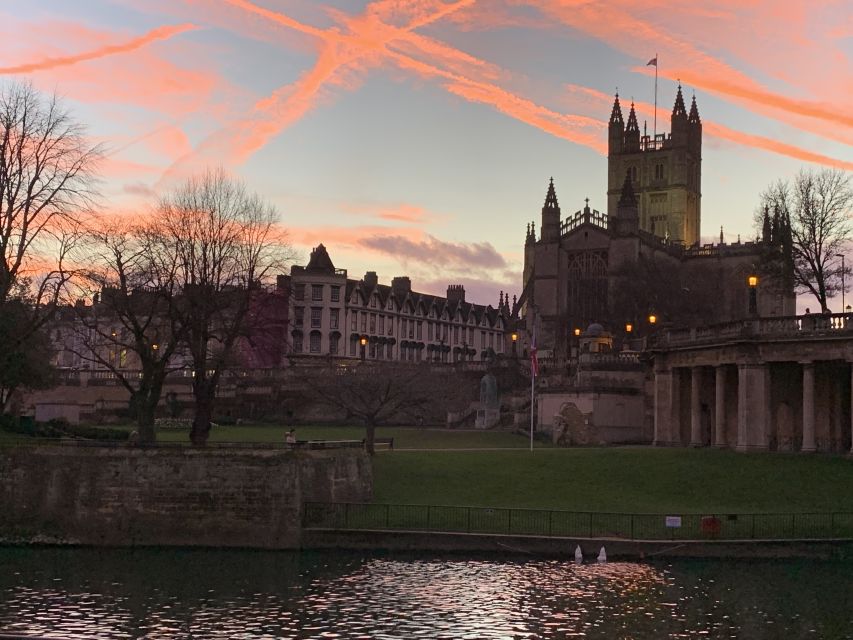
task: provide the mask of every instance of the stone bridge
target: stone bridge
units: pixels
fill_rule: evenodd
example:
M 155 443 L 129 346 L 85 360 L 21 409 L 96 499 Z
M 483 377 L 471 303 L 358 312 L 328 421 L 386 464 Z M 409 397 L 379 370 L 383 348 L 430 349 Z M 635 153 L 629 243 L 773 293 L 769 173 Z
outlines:
M 741 451 L 850 451 L 853 425 L 851 364 L 853 360 L 853 314 L 829 314 L 750 319 L 706 327 L 662 331 L 650 339 L 649 348 L 654 367 L 654 440 L 656 445 L 729 447 Z

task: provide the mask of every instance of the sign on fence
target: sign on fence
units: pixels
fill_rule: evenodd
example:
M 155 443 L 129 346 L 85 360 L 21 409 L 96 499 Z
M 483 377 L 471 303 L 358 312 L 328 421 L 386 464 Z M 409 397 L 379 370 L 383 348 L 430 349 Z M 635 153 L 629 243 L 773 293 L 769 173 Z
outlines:
M 681 516 L 665 516 L 665 526 L 668 528 L 680 528 L 682 525 L 682 520 Z

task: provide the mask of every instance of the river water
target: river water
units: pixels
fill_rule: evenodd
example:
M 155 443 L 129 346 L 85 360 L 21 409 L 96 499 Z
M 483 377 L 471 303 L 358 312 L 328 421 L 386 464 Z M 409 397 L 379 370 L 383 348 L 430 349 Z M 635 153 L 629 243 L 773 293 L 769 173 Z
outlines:
M 742 638 L 746 639 L 853 638 L 853 564 L 811 561 L 737 561 L 681 560 L 676 562 L 585 564 L 515 557 L 391 556 L 330 552 L 314 553 L 187 550 L 114 550 L 0 547 L 0 632 L 76 639 L 165 638 L 471 639 L 651 638 Z

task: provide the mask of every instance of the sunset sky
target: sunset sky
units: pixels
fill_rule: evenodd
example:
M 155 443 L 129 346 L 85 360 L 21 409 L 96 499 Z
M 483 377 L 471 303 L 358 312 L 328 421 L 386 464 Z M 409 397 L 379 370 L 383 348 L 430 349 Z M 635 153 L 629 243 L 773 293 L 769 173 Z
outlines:
M 153 205 L 158 193 L 206 166 L 224 166 L 277 206 L 292 242 L 305 260 L 311 247 L 323 241 L 336 264 L 358 279 L 370 268 L 386 283 L 395 275 L 411 275 L 415 289 L 442 294 L 448 283 L 464 283 L 471 301 L 496 304 L 499 289 L 519 294 L 525 224 L 539 217 L 549 178 L 553 175 L 564 217 L 584 205 L 606 210 L 606 123 L 617 86 L 624 105 L 634 98 L 651 131 L 655 70 L 644 63 L 659 55 L 658 131 L 667 131 L 678 78 L 688 99 L 695 92 L 704 127 L 702 236 L 716 239 L 723 224 L 728 240 L 753 236 L 751 220 L 759 192 L 773 179 L 792 177 L 801 167 L 853 167 L 853 16 L 849 0 L 716 0 L 712 1 L 536 0 L 0 0 L 0 73 L 4 80 L 30 80 L 41 90 L 57 92 L 109 154 L 102 167 L 104 211 L 130 216 Z

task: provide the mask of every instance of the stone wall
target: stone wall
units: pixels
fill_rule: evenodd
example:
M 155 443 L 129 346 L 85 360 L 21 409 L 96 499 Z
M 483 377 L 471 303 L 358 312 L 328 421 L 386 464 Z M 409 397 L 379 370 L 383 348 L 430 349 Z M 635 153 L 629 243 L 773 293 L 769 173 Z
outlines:
M 540 393 L 537 397 L 538 419 L 538 430 L 552 434 L 554 427 L 554 418 L 566 404 L 574 405 L 583 417 L 587 433 L 584 437 L 584 444 L 595 445 L 649 442 L 651 435 L 645 427 L 645 398 L 642 392 L 567 391 L 561 392 Z
M 366 501 L 372 499 L 372 472 L 370 459 L 361 450 L 295 451 L 275 449 L 223 449 L 56 446 L 0 447 L 0 539 L 26 541 L 39 540 L 66 543 L 127 546 L 139 545 L 295 548 L 299 546 L 302 501 Z

